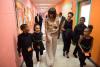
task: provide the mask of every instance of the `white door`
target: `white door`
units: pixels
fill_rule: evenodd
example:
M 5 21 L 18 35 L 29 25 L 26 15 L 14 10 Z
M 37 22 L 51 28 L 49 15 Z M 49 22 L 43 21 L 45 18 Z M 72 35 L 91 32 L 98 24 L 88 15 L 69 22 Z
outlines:
M 87 5 L 82 5 L 81 8 L 81 12 L 80 16 L 83 17 L 87 18 L 86 19 L 85 24 L 87 27 L 89 23 L 90 13 L 91 4 L 85 4 Z

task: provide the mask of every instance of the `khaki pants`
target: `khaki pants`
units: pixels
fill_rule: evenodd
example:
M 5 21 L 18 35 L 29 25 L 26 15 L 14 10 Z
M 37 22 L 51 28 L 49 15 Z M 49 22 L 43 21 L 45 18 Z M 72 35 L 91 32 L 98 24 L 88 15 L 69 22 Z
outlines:
M 51 65 L 53 66 L 54 65 L 54 61 L 56 52 L 57 44 L 57 36 L 52 36 L 48 34 L 47 37 L 48 35 L 48 42 L 46 44 L 47 57 L 48 62 L 47 60 L 48 65 L 52 66 Z

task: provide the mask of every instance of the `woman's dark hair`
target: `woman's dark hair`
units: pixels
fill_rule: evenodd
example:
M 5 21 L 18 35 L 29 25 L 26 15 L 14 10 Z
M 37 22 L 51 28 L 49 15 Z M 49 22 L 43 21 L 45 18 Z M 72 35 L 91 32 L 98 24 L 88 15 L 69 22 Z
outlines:
M 69 12 L 67 13 L 72 15 L 72 18 L 74 16 L 73 12 Z
M 55 8 L 50 8 L 48 11 L 48 16 L 50 19 L 50 14 L 53 14 L 53 16 L 55 19 L 57 15 L 56 10 Z
M 35 28 L 37 25 L 40 26 L 39 24 L 35 24 L 34 27 L 34 31 L 36 31 Z
M 21 30 L 25 29 L 27 26 L 27 24 L 22 24 L 20 27 Z

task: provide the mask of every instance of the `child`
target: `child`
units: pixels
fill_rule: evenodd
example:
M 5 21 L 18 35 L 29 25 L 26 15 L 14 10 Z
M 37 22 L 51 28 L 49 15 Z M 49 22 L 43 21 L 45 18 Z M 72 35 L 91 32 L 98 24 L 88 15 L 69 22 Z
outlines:
M 88 28 L 85 28 L 84 31 L 83 35 L 80 35 L 80 37 L 78 45 L 79 47 L 78 52 L 80 64 L 80 67 L 83 67 L 85 64 L 86 66 L 85 59 L 91 57 L 91 50 L 93 41 L 93 37 L 91 36 L 90 35 L 92 31 L 93 27 L 92 25 L 89 25 Z
M 20 57 L 21 55 L 21 53 L 22 51 L 22 55 L 26 65 L 26 67 L 33 67 L 32 53 L 33 52 L 32 41 L 33 41 L 32 36 L 29 32 L 29 29 L 27 24 L 22 24 L 20 27 L 23 32 L 22 33 L 18 35 L 18 41 L 17 46 L 18 44 L 18 51 Z
M 34 33 L 33 34 L 34 42 L 33 46 L 36 53 L 36 57 L 38 62 L 40 61 L 39 54 L 42 56 L 43 54 L 44 46 L 42 40 L 42 35 L 43 35 L 40 30 L 40 25 L 36 24 L 34 27 Z

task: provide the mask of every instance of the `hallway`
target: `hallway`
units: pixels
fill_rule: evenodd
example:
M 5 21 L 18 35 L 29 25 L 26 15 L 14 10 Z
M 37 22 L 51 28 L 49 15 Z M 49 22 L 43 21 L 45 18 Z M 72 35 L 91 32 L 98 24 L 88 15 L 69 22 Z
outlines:
M 73 54 L 72 53 L 75 47 L 72 45 L 71 46 L 69 56 L 71 58 L 67 58 L 62 55 L 62 51 L 63 45 L 61 38 L 58 40 L 58 43 L 56 52 L 56 56 L 55 60 L 54 67 L 79 67 L 79 62 L 78 58 L 74 58 Z M 33 54 L 34 67 L 47 67 L 46 64 L 46 53 L 44 50 L 44 54 L 41 62 L 38 64 L 37 63 L 35 56 L 35 51 Z M 84 67 L 95 67 L 87 58 L 86 63 L 87 65 Z M 24 63 L 22 67 L 26 67 Z M 44 43 L 45 43 L 45 42 L 44 41 Z
M 76 24 L 77 25 L 79 22 L 79 18 L 81 17 L 85 17 L 86 19 L 85 25 L 86 23 L 87 27 L 89 24 L 92 25 L 93 25 L 93 30 L 91 34 L 92 37 L 93 35 L 93 45 L 91 53 L 91 60 L 93 63 L 89 62 L 91 61 L 87 59 L 86 62 L 87 65 L 84 67 L 100 67 L 100 29 L 100 9 L 100 0 L 0 0 L 0 67 L 20 67 L 21 65 L 22 57 L 19 57 L 19 55 L 17 49 L 18 36 L 22 31 L 20 29 L 20 25 L 25 24 L 27 24 L 29 27 L 31 31 L 32 34 L 35 22 L 35 17 L 38 13 L 44 18 L 46 18 L 46 15 L 48 15 L 48 9 L 52 7 L 54 7 L 56 9 L 57 15 L 57 17 L 59 13 L 62 12 L 62 15 L 67 18 L 68 16 L 67 17 L 68 12 L 73 12 L 74 15 L 72 19 L 73 21 L 73 30 Z M 55 60 L 54 67 L 79 67 L 79 62 L 78 58 L 74 58 L 73 54 L 72 53 L 75 47 L 76 46 L 71 45 L 69 57 L 70 55 L 70 58 L 67 58 L 62 55 L 63 51 L 63 44 L 61 38 L 60 40 L 59 38 L 57 47 Z M 44 54 L 42 58 L 42 60 L 38 65 L 37 63 L 35 55 L 35 52 L 33 52 L 33 55 L 34 67 L 48 67 L 46 63 L 46 51 L 44 51 Z M 26 67 L 25 62 L 24 64 L 23 62 L 22 67 Z M 43 33 L 45 32 L 43 27 Z M 44 41 L 44 45 L 46 45 L 45 43 L 45 39 Z

